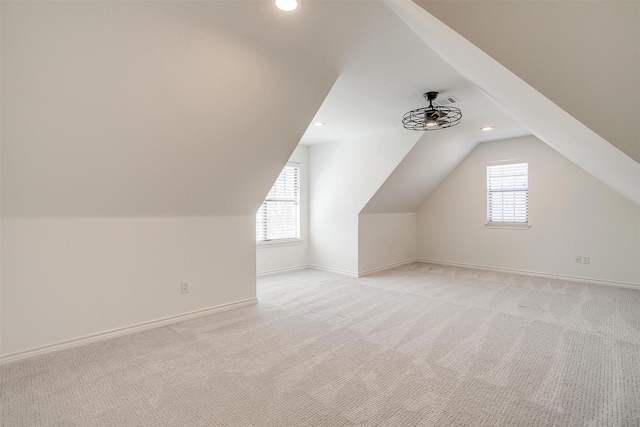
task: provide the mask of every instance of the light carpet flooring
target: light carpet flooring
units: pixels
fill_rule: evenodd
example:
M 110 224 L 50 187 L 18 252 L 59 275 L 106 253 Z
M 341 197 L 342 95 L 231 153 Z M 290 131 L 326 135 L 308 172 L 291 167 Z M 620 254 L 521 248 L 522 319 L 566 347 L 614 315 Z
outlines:
M 417 263 L 359 279 L 311 270 L 307 270 L 259 278 L 257 305 L 1 366 L 2 426 L 501 426 L 640 426 L 640 291 L 634 290 Z

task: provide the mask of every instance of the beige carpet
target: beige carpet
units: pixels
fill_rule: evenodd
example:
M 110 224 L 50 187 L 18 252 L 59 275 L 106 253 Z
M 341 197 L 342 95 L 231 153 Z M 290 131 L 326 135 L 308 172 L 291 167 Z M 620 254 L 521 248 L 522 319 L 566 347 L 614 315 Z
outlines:
M 460 426 L 640 426 L 640 291 L 423 264 L 412 265 L 359 279 L 311 270 L 259 278 L 259 305 L 1 366 L 2 426 Z

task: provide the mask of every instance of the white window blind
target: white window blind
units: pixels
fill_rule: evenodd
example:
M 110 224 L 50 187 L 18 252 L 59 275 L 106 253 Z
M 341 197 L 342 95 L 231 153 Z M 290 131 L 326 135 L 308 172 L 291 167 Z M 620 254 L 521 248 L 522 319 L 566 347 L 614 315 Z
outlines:
M 257 242 L 263 242 L 288 239 L 300 239 L 300 170 L 298 166 L 287 165 L 280 174 L 257 213 L 256 218 L 256 238 Z
M 510 164 L 491 165 L 487 167 L 487 223 L 528 223 L 528 163 L 512 163 Z

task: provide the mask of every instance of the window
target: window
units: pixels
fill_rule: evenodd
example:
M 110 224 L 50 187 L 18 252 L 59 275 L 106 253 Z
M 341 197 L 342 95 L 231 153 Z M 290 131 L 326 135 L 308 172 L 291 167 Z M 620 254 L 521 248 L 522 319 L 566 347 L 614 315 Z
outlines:
M 257 213 L 256 218 L 256 242 L 266 242 L 277 241 L 300 238 L 300 168 L 296 165 L 288 164 L 280 174 Z
M 500 164 L 487 166 L 487 225 L 503 226 L 515 228 L 529 228 L 528 223 L 528 163 L 504 163 Z

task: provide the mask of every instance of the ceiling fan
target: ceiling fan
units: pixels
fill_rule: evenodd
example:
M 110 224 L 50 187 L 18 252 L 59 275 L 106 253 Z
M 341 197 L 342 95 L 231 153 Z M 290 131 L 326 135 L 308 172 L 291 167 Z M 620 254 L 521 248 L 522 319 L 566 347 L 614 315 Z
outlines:
M 460 123 L 462 115 L 460 109 L 455 107 L 433 106 L 433 101 L 438 97 L 438 92 L 434 91 L 430 91 L 423 94 L 424 98 L 429 102 L 429 106 L 413 110 L 408 112 L 404 115 L 402 120 L 404 128 L 409 130 L 424 131 L 438 130 L 451 127 Z

